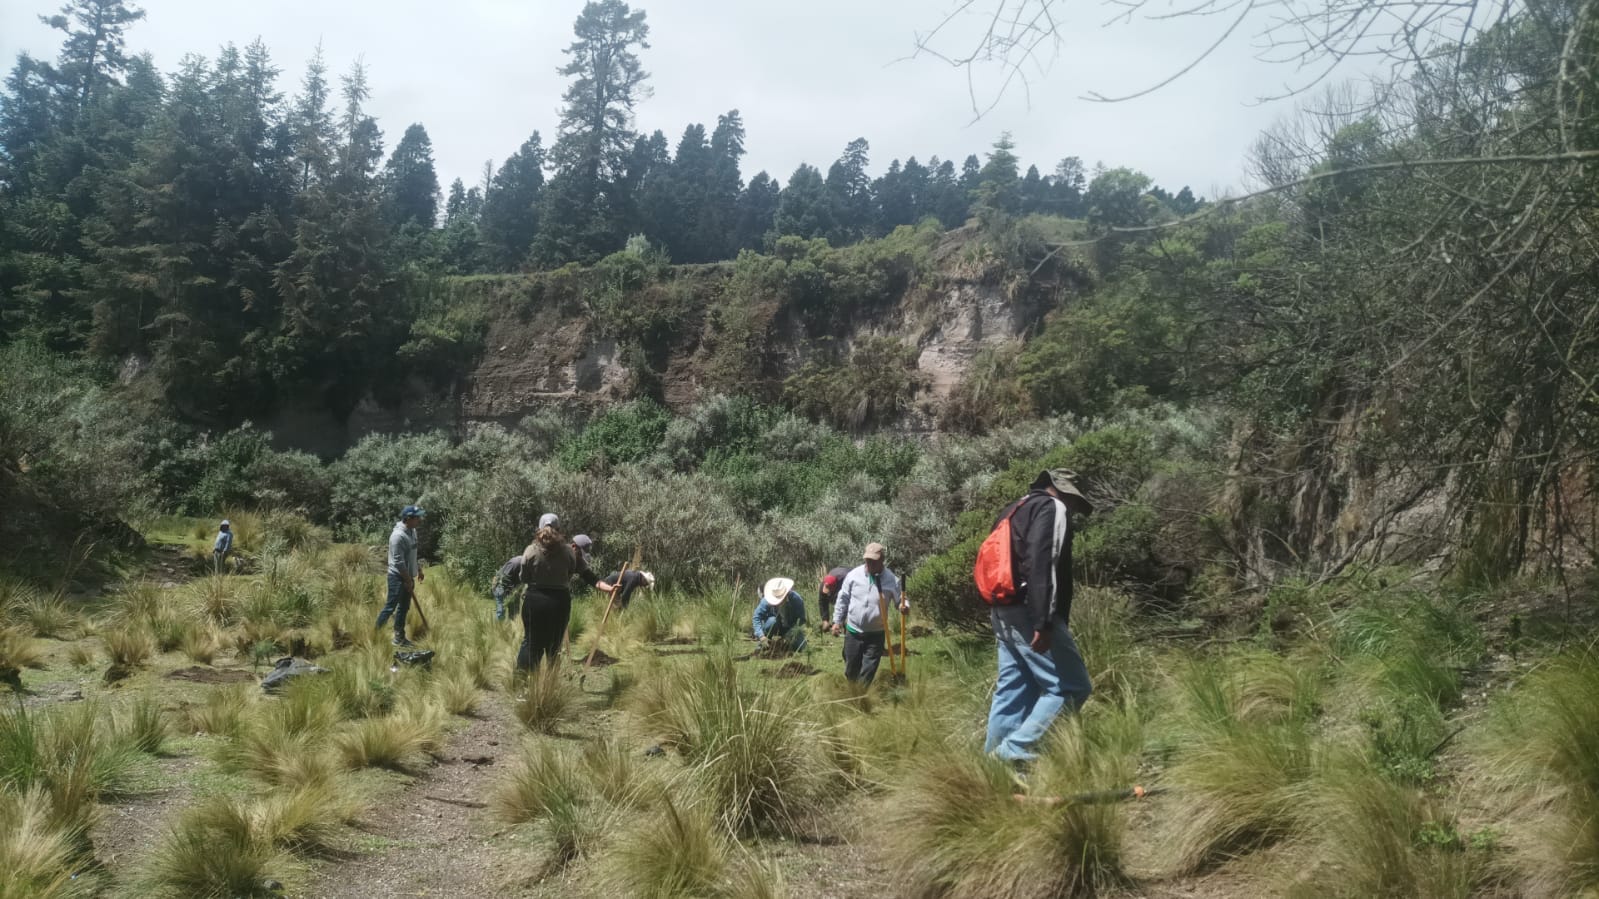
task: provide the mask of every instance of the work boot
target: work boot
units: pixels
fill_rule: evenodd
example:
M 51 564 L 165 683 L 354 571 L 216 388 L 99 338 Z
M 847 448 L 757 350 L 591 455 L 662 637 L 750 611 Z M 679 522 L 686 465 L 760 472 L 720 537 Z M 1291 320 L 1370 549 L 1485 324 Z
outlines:
M 402 635 L 395 635 L 391 644 L 397 647 L 408 648 L 414 647 L 416 644 L 406 638 Z

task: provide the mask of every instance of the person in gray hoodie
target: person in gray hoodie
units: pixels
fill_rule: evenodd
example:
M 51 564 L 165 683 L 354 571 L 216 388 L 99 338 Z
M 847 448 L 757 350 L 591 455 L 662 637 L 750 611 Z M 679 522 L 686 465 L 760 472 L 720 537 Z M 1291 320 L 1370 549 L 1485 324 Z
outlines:
M 833 611 L 832 634 L 845 636 L 843 652 L 846 677 L 853 682 L 868 685 L 873 681 L 885 647 L 889 605 L 897 606 L 901 612 L 909 611 L 909 604 L 904 600 L 898 578 L 885 564 L 885 548 L 875 541 L 865 548 L 862 564 L 849 572 L 840 587 Z

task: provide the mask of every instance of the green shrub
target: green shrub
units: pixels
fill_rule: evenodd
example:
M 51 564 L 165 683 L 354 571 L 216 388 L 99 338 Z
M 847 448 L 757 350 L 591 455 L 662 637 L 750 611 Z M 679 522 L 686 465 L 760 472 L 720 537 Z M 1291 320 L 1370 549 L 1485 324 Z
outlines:
M 665 408 L 650 400 L 637 400 L 611 409 L 592 421 L 579 433 L 567 439 L 557 451 L 557 458 L 562 467 L 570 471 L 602 471 L 618 464 L 638 461 L 654 453 L 665 436 L 670 414 Z

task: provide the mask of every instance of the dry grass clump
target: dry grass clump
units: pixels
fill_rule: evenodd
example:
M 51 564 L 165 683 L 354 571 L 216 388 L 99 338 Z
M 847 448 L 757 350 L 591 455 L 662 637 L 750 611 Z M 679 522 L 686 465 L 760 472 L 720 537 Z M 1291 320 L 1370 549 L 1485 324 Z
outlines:
M 440 675 L 434 679 L 434 694 L 449 715 L 468 717 L 475 715 L 482 699 L 482 695 L 478 686 L 471 674 L 463 670 L 458 669 Z
M 4 872 L 0 892 L 7 899 L 72 899 L 93 895 L 96 887 L 90 877 L 76 877 L 81 848 L 77 835 L 57 825 L 54 819 L 51 797 L 44 788 L 35 785 L 23 790 L 0 790 L 0 872 Z
M 193 627 L 184 634 L 180 648 L 185 656 L 197 664 L 208 665 L 212 664 L 222 648 L 222 636 L 210 627 Z
M 614 851 L 609 854 L 608 884 L 616 894 L 654 899 L 695 899 L 699 897 L 742 896 L 731 891 L 728 877 L 736 846 L 713 814 L 695 806 L 681 807 L 669 798 L 664 798 L 658 812 L 640 819 L 620 836 Z
M 183 610 L 171 605 L 162 608 L 155 614 L 144 619 L 142 625 L 152 637 L 159 652 L 164 653 L 179 649 L 196 629 L 196 622 Z
M 1183 667 L 1176 675 L 1178 706 L 1173 715 L 1177 753 L 1169 773 L 1171 781 L 1184 787 L 1179 797 L 1174 852 L 1178 869 L 1190 872 L 1233 852 L 1262 846 L 1298 832 L 1303 820 L 1297 813 L 1303 786 L 1315 769 L 1317 754 L 1308 726 L 1316 711 L 1301 682 L 1281 659 L 1267 655 L 1251 655 L 1237 660 L 1200 662 Z
M 1481 757 L 1479 778 L 1519 805 L 1530 824 L 1525 834 L 1515 839 L 1519 862 L 1529 884 L 1537 890 L 1560 895 L 1585 895 L 1599 890 L 1599 698 L 1599 652 L 1591 649 L 1558 657 L 1528 676 L 1514 691 L 1497 703 L 1485 731 L 1475 740 Z
M 249 899 L 281 894 L 266 887 L 269 880 L 291 879 L 297 868 L 287 852 L 262 836 L 253 802 L 218 796 L 188 810 L 149 855 L 139 882 L 141 894 L 169 899 L 187 899 L 191 897 L 241 897 Z
M 418 754 L 437 748 L 443 729 L 443 713 L 436 705 L 413 703 L 406 708 L 386 717 L 366 718 L 354 721 L 334 736 L 333 743 L 345 767 L 351 769 L 374 767 L 404 771 L 406 762 Z
M 0 626 L 0 671 L 9 670 L 17 673 L 26 668 L 44 668 L 45 654 L 42 646 L 21 626 Z
M 329 748 L 329 736 L 341 719 L 337 700 L 325 693 L 295 685 L 275 702 L 264 704 L 258 713 L 244 718 L 230 739 L 217 752 L 218 759 L 226 769 L 255 776 L 270 785 L 300 786 L 324 783 L 332 779 L 339 768 Z
M 228 627 L 237 621 L 240 598 L 241 582 L 239 578 L 222 575 L 211 575 L 193 580 L 185 589 L 187 607 L 191 614 L 201 620 L 217 627 Z
M 68 649 L 67 657 L 70 664 L 78 668 L 86 668 L 94 666 L 97 662 L 97 656 L 91 643 L 81 642 L 74 642 Z
M 88 831 L 97 813 L 95 802 L 101 794 L 119 788 L 134 759 L 136 749 L 116 739 L 109 728 L 103 727 L 100 710 L 94 703 L 86 702 L 35 713 L 21 707 L 0 711 L 0 792 L 17 793 L 39 789 L 50 799 L 49 822 L 82 848 L 86 848 Z
M 684 787 L 696 801 L 718 810 L 728 830 L 742 834 L 768 832 L 791 833 L 825 805 L 827 797 L 816 730 L 802 710 L 796 691 L 764 684 L 742 684 L 731 655 L 716 652 L 699 661 L 668 670 L 660 706 L 647 715 L 646 723 L 665 745 L 680 751 L 688 765 Z
M 656 772 L 658 768 L 648 768 L 640 762 L 641 754 L 616 737 L 605 735 L 590 743 L 583 752 L 580 761 L 582 769 L 594 793 L 613 806 L 642 808 L 652 803 L 664 785 Z
M 1142 742 L 1142 728 L 1134 709 L 1101 706 L 1099 714 L 1060 722 L 1034 772 L 1033 801 L 1019 801 L 1010 768 L 967 747 L 940 747 L 923 758 L 897 793 L 886 829 L 904 895 L 950 897 L 1049 897 L 1093 894 L 1122 883 L 1122 846 L 1126 827 L 1125 808 L 1116 804 L 1071 803 L 1060 805 L 1035 800 L 1124 786 L 1135 771 Z
M 491 810 L 498 819 L 508 824 L 537 824 L 550 852 L 548 868 L 557 868 L 595 847 L 603 836 L 607 822 L 602 808 L 588 787 L 578 764 L 568 753 L 547 742 L 526 747 L 522 756 L 500 782 L 490 801 Z
M 101 637 L 105 644 L 108 657 L 113 667 L 128 671 L 144 666 L 156 652 L 156 641 L 151 632 L 141 625 L 131 625 L 124 627 L 110 628 L 101 633 Z
M 7 617 L 27 625 L 37 637 L 56 639 L 66 639 L 79 635 L 85 623 L 83 617 L 60 598 L 55 596 L 35 595 L 17 603 Z
M 202 704 L 185 707 L 184 713 L 189 730 L 194 733 L 232 737 L 238 734 L 247 711 L 254 701 L 255 691 L 251 685 L 241 684 L 231 684 L 208 691 Z
M 152 697 L 144 696 L 124 705 L 113 713 L 112 718 L 114 739 L 140 752 L 153 755 L 161 752 L 171 735 L 170 727 L 159 705 Z
M 526 728 L 537 733 L 552 734 L 574 711 L 578 698 L 577 688 L 564 674 L 559 663 L 541 662 L 535 670 L 525 676 L 518 674 L 515 679 L 522 681 L 520 688 L 512 693 L 515 698 L 514 713 Z
M 1342 897 L 1401 896 L 1423 899 L 1464 899 L 1482 894 L 1496 880 L 1493 832 L 1463 833 L 1437 797 L 1393 779 L 1364 758 L 1352 755 L 1326 765 L 1306 788 L 1300 808 L 1310 856 L 1295 856 L 1297 872 L 1289 895 Z

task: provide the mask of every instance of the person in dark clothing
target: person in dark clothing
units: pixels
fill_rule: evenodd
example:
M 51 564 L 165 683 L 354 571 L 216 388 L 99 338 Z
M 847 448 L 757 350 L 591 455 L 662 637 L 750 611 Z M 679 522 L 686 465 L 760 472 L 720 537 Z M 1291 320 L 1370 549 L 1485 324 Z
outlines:
M 817 620 L 824 623 L 832 621 L 834 604 L 845 579 L 848 575 L 851 569 L 844 567 L 837 567 L 832 569 L 823 577 L 818 590 L 820 615 Z
M 541 527 L 523 554 L 519 582 L 525 586 L 522 608 L 524 639 L 516 661 L 520 670 L 531 670 L 543 661 L 553 662 L 559 658 L 561 645 L 570 616 L 571 596 L 568 583 L 575 574 L 603 593 L 610 593 L 614 587 L 597 578 L 589 569 L 586 561 L 554 526 Z
M 514 591 L 515 586 L 520 582 L 520 575 L 523 558 L 519 555 L 513 557 L 498 570 L 492 582 L 491 593 L 495 602 L 495 621 L 500 622 L 506 620 L 507 610 L 506 596 L 511 595 L 509 614 L 514 619 L 519 615 L 518 599 Z
M 624 573 L 613 571 L 600 580 L 617 588 L 613 596 L 618 612 L 625 611 L 635 590 L 641 589 L 653 589 L 655 578 L 649 571 L 630 570 Z
M 998 649 L 998 674 L 989 715 L 985 752 L 1012 763 L 1025 764 L 1036 758 L 1035 748 L 1059 713 L 1076 711 L 1090 696 L 1092 683 L 1068 625 L 1073 590 L 1071 553 L 1072 515 L 1089 515 L 1094 508 L 1073 483 L 1074 474 L 1060 469 L 1041 472 L 1027 495 L 1006 507 L 993 527 L 1010 518 L 1012 574 L 1018 595 L 1012 604 L 992 606 L 991 621 Z

